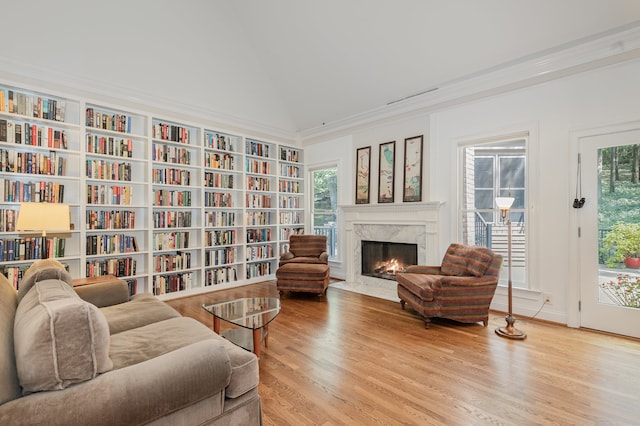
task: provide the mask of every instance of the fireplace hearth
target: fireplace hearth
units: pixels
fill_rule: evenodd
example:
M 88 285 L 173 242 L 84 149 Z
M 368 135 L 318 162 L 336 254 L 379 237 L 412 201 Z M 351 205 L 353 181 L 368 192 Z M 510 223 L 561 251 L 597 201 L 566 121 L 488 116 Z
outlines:
M 395 280 L 395 276 L 397 272 L 403 272 L 407 266 L 417 264 L 418 248 L 418 244 L 377 241 L 361 240 L 361 275 L 391 280 Z

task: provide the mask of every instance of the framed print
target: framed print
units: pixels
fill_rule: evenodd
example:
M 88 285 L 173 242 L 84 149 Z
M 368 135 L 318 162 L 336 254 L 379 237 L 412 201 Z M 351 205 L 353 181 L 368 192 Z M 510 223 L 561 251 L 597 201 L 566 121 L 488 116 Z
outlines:
M 368 204 L 370 201 L 370 177 L 371 147 L 369 146 L 357 149 L 356 186 L 356 197 L 355 204 Z
M 379 170 L 378 193 L 378 203 L 394 203 L 394 192 L 395 176 L 394 172 L 395 164 L 395 141 L 384 143 L 379 145 Z
M 422 163 L 423 135 L 405 139 L 404 148 L 404 169 L 403 202 L 413 202 L 422 201 Z

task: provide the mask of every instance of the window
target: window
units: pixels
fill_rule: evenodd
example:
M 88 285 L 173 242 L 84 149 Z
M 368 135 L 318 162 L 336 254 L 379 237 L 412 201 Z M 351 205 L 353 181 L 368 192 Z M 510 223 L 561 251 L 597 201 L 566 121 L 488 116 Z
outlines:
M 313 228 L 313 234 L 327 236 L 328 244 L 327 250 L 330 260 L 337 260 L 337 219 L 336 221 L 338 199 L 337 196 L 337 166 L 329 167 L 310 171 L 312 185 L 311 198 L 312 202 L 311 217 L 311 221 Z
M 499 140 L 489 143 L 470 144 L 463 147 L 462 187 L 462 238 L 465 243 L 485 246 L 507 257 L 507 229 L 495 204 L 495 198 L 499 196 L 510 196 L 516 198 L 511 209 L 512 233 L 512 278 L 514 286 L 526 288 L 527 229 L 526 222 L 526 183 L 527 179 L 526 168 L 526 138 Z

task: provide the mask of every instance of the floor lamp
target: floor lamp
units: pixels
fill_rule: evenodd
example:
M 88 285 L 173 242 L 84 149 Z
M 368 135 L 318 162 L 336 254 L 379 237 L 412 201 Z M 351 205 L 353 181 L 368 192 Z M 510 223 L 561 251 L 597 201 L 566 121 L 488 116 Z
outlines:
M 526 334 L 516 329 L 514 325 L 516 321 L 512 314 L 512 227 L 510 209 L 515 199 L 511 197 L 496 197 L 496 203 L 501 212 L 502 220 L 507 223 L 508 234 L 507 238 L 508 244 L 508 256 L 507 260 L 508 268 L 508 314 L 505 318 L 507 324 L 505 327 L 501 327 L 495 330 L 496 334 L 503 337 L 513 339 L 526 339 Z
M 56 236 L 64 238 L 68 237 L 71 229 L 70 218 L 70 210 L 68 205 L 55 203 L 42 203 L 24 202 L 20 204 L 16 225 L 16 230 L 22 233 L 33 234 L 40 236 L 44 239 L 48 236 Z M 47 255 L 49 258 L 53 257 L 53 250 L 47 250 Z

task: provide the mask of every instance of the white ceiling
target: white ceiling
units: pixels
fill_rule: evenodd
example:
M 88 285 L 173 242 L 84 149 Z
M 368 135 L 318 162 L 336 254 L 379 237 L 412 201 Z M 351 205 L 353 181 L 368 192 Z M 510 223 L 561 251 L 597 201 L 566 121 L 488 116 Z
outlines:
M 517 61 L 554 52 L 626 26 L 636 26 L 640 20 L 640 0 L 180 0 L 115 0 L 95 3 L 84 0 L 31 0 L 11 2 L 2 6 L 3 16 L 30 16 L 30 20 L 12 19 L 5 26 L 4 61 L 19 68 L 47 70 L 49 78 L 66 78 L 71 84 L 99 88 L 102 92 L 123 93 L 139 101 L 172 100 L 177 108 L 188 106 L 220 119 L 268 127 L 291 135 L 383 107 L 390 102 Z

